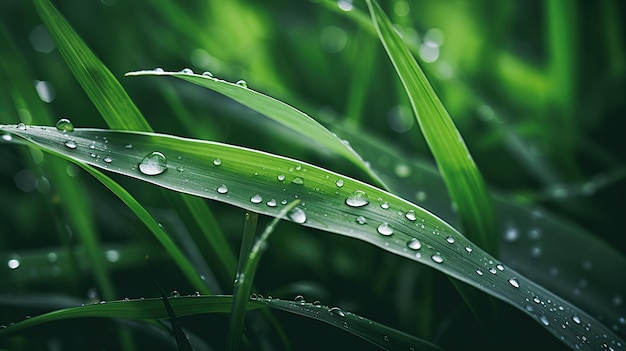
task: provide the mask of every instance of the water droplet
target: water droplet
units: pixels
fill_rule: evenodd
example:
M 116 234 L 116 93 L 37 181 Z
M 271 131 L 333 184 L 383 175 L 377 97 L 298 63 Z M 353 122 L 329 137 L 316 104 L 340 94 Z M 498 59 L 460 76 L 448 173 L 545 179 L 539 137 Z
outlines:
M 542 303 L 541 302 L 541 300 L 536 296 L 534 297 L 533 298 L 533 302 L 537 303 L 538 304 Z
M 12 136 L 9 134 L 3 134 L 2 136 L 2 140 L 9 142 L 12 141 Z
M 285 205 L 289 202 L 286 200 L 282 200 L 281 203 L 283 205 Z
M 443 257 L 438 253 L 431 255 L 431 259 L 436 263 L 442 263 L 443 261 Z
M 249 200 L 253 203 L 257 204 L 262 202 L 262 197 L 259 195 L 257 194 L 255 195 Z
M 496 267 L 498 270 L 502 271 L 504 270 L 504 266 L 501 264 L 497 264 Z
M 471 253 L 473 250 L 470 246 L 466 246 L 465 249 L 465 250 L 467 253 Z
M 288 216 L 293 222 L 301 224 L 306 222 L 306 214 L 304 210 L 299 207 L 296 207 L 289 211 Z
M 213 74 L 211 72 L 207 71 L 206 71 L 202 73 L 203 76 L 212 78 L 213 76 Z
M 89 153 L 89 156 L 93 158 L 96 158 L 98 156 L 94 153 Z
M 281 174 L 280 173 L 277 177 L 278 180 L 281 181 L 281 182 L 285 180 L 285 175 Z
M 215 160 L 214 158 L 213 164 L 216 166 L 220 166 L 222 164 L 222 160 L 218 158 L 216 158 Z
M 541 315 L 543 316 L 540 317 L 540 321 L 546 326 L 550 325 L 549 324 L 549 321 L 546 316 Z
M 414 210 L 409 210 L 405 215 L 406 218 L 411 221 L 415 221 L 417 218 Z
M 338 307 L 333 307 L 329 309 L 329 313 L 332 315 L 339 317 L 346 317 L 345 313 Z
M 337 187 L 342 187 L 344 185 L 344 181 L 342 179 L 338 179 L 335 184 L 336 184 Z
M 56 128 L 61 131 L 70 132 L 74 131 L 74 127 L 70 120 L 68 119 L 62 118 L 64 119 L 59 119 L 56 124 Z
M 185 68 L 181 70 L 180 73 L 187 74 L 192 74 L 194 73 L 193 70 L 192 70 L 189 68 Z
M 133 145 L 129 143 L 130 144 L 125 144 L 124 147 L 126 149 L 132 149 L 133 147 Z
M 304 297 L 301 295 L 297 295 L 294 299 L 295 302 L 305 303 L 306 302 Z
M 511 278 L 507 281 L 515 288 L 519 288 L 519 283 L 517 279 L 518 278 Z
M 293 179 L 292 182 L 293 183 L 298 185 L 302 185 L 304 182 L 303 178 L 297 177 Z
M 454 237 L 450 236 L 448 236 L 447 235 L 446 240 L 449 244 L 453 244 L 455 241 Z
M 476 269 L 476 273 L 481 276 L 483 275 L 483 274 L 482 270 L 478 269 Z
M 77 146 L 76 142 L 72 140 L 69 140 L 64 143 L 67 148 L 72 149 L 76 149 L 77 147 Z
M 112 158 L 109 156 L 107 156 L 102 160 L 107 163 L 111 163 L 112 162 Z
M 389 206 L 388 202 L 384 202 L 379 206 L 383 209 L 388 209 L 389 207 Z
M 363 225 L 367 223 L 367 219 L 366 218 L 362 216 L 359 216 L 356 218 L 356 222 L 361 225 Z
M 420 241 L 416 238 L 414 238 L 407 242 L 407 246 L 411 249 L 415 250 L 419 250 L 420 249 L 422 245 Z
M 574 315 L 573 314 L 572 319 L 576 324 L 580 324 L 581 322 L 580 317 L 576 316 L 578 315 Z
M 495 268 L 491 267 L 487 270 L 490 272 L 490 273 L 495 275 L 497 272 Z
M 381 234 L 387 236 L 389 236 L 393 234 L 393 229 L 386 221 L 378 226 L 377 231 Z
M 149 176 L 158 175 L 164 173 L 167 169 L 167 159 L 163 153 L 155 151 L 149 154 L 142 159 L 138 166 L 140 172 L 144 174 Z
M 348 206 L 355 207 L 361 207 L 366 205 L 369 204 L 369 199 L 366 193 L 360 190 L 356 190 L 347 198 L 345 202 Z
M 222 184 L 217 188 L 217 192 L 221 194 L 226 194 L 228 191 L 228 187 L 224 184 Z
M 16 269 L 20 266 L 20 262 L 19 260 L 14 258 L 15 259 L 12 259 L 8 260 L 7 264 L 10 269 Z
M 241 86 L 239 87 L 247 88 L 247 82 L 244 80 L 240 80 L 236 82 L 236 85 Z
M 27 128 L 25 124 L 24 123 L 20 123 L 17 125 L 17 129 L 22 130 L 26 130 Z
M 170 297 L 180 297 L 180 293 L 176 290 L 175 290 L 171 292 L 169 296 Z

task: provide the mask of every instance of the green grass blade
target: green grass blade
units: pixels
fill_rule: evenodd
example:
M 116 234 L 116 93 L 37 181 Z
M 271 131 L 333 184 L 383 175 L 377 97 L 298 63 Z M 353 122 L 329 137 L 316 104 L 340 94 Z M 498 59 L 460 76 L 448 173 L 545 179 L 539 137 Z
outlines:
M 424 209 L 394 195 L 357 180 L 296 160 L 248 149 L 224 144 L 150 133 L 136 133 L 95 129 L 76 129 L 70 134 L 48 127 L 7 126 L 3 124 L 0 129 L 28 141 L 33 145 L 79 164 L 87 164 L 177 191 L 231 204 L 258 213 L 276 217 L 288 202 L 299 198 L 302 211 L 287 217 L 295 223 L 333 233 L 347 236 L 370 243 L 392 253 L 429 266 L 506 302 L 528 315 L 570 347 L 593 348 L 625 342 L 611 330 L 587 313 L 518 273 L 473 244 L 451 226 Z M 154 159 L 154 152 L 159 152 L 167 161 L 162 158 Z M 89 155 L 93 152 L 101 154 L 100 160 Z M 585 335 L 586 343 L 581 344 L 580 336 Z M 134 148 L 124 148 L 130 142 Z M 101 161 L 109 156 L 110 162 Z
M 58 310 L 21 321 L 7 328 L 0 329 L 0 336 L 6 335 L 47 322 L 69 319 L 91 317 L 135 319 L 139 320 L 148 319 L 162 319 L 168 317 L 161 298 L 147 298 L 149 299 L 124 300 L 112 301 Z M 232 296 L 211 295 L 213 296 L 182 296 L 168 299 L 173 311 L 180 317 L 209 313 L 229 313 L 232 301 Z M 260 303 L 250 302 L 247 308 L 254 309 L 262 307 Z
M 206 75 L 195 74 L 191 71 L 169 72 L 158 70 L 145 70 L 127 73 L 127 76 L 153 75 L 162 76 L 173 76 L 212 90 L 224 95 L 282 124 L 298 133 L 306 131 L 305 135 L 311 138 L 313 142 L 329 149 L 352 163 L 361 169 L 374 180 L 377 185 L 384 188 L 385 186 L 376 173 L 371 171 L 365 162 L 350 146 L 308 115 L 285 103 L 251 89 L 240 84 L 235 84 Z
M 77 164 L 97 179 L 123 201 L 148 228 L 167 251 L 186 277 L 194 286 L 197 289 L 205 294 L 210 292 L 192 265 L 183 253 L 156 221 L 142 205 L 125 189 L 112 179 L 93 167 L 85 164 Z
M 438 165 L 451 197 L 457 208 L 461 222 L 466 233 L 482 247 L 492 254 L 497 253 L 497 240 L 495 234 L 494 216 L 491 201 L 483 180 L 461 136 L 448 113 L 416 61 L 376 1 L 367 1 L 375 27 L 391 61 L 404 86 L 423 134 Z
M 110 128 L 143 131 L 151 131 L 151 128 L 114 76 L 91 51 L 56 8 L 47 0 L 34 0 L 35 7 L 68 66 L 107 123 Z
M 243 333 L 243 329 L 245 318 L 246 306 L 248 302 L 257 268 L 261 258 L 262 250 L 266 247 L 269 237 L 276 227 L 279 221 L 295 208 L 300 200 L 295 200 L 283 208 L 279 214 L 272 221 L 266 228 L 259 238 L 255 242 L 254 239 L 258 215 L 254 214 L 246 214 L 246 223 L 244 229 L 244 237 L 241 248 L 240 259 L 240 268 L 235 283 L 235 287 L 233 295 L 233 307 L 231 313 L 231 323 L 229 329 L 227 345 L 227 350 L 239 350 Z
M 428 342 L 368 319 L 347 311 L 344 311 L 337 307 L 331 307 L 322 305 L 318 303 L 309 303 L 302 301 L 291 301 L 276 299 L 261 299 L 252 300 L 265 304 L 269 307 L 304 316 L 327 323 L 347 332 L 351 333 L 385 350 L 442 350 L 439 347 Z

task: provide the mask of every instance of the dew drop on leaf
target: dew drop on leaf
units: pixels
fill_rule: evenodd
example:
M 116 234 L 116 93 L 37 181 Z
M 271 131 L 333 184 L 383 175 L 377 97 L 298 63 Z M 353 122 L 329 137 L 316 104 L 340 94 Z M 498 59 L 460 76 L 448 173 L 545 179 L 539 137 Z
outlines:
M 194 73 L 193 70 L 192 70 L 189 68 L 185 68 L 180 71 L 180 72 L 184 74 L 192 74 Z
M 488 269 L 490 273 L 495 275 L 497 272 L 495 268 L 491 267 Z
M 541 315 L 543 316 L 540 317 L 540 321 L 546 326 L 550 325 L 549 324 L 549 321 L 546 316 Z
M 476 273 L 481 276 L 483 275 L 483 274 L 482 270 L 478 269 L 476 269 Z
M 247 88 L 247 82 L 244 80 L 240 80 L 236 82 L 236 85 L 241 86 L 239 87 Z
M 498 270 L 502 271 L 504 270 L 504 266 L 501 264 L 497 264 L 496 267 Z
M 152 176 L 157 175 L 164 173 L 167 169 L 167 158 L 163 153 L 155 151 L 145 156 L 139 164 L 138 167 L 140 172 L 146 175 Z
M 465 250 L 467 253 L 471 253 L 473 250 L 470 246 L 466 246 L 465 249 Z
M 384 202 L 379 206 L 383 209 L 388 209 L 389 207 L 389 206 L 388 202 Z
M 417 218 L 414 210 L 409 210 L 405 215 L 406 218 L 411 221 L 415 221 Z
M 280 173 L 277 177 L 278 180 L 281 181 L 281 182 L 285 180 L 285 175 L 281 174 Z
M 382 235 L 389 236 L 393 234 L 393 229 L 386 221 L 378 226 L 377 231 Z
M 228 187 L 224 184 L 221 185 L 217 188 L 217 192 L 221 194 L 226 194 L 228 191 Z
M 356 222 L 361 225 L 363 225 L 367 223 L 367 219 L 366 218 L 362 216 L 359 216 L 356 218 Z
M 431 255 L 432 262 L 433 260 L 436 263 L 442 263 L 443 261 L 443 257 L 438 253 Z
M 292 180 L 292 183 L 299 185 L 300 185 L 304 184 L 304 180 L 302 178 L 298 177 L 297 177 Z
M 69 140 L 64 143 L 67 148 L 72 149 L 76 149 L 77 147 L 77 146 L 76 142 L 72 140 Z
M 446 240 L 449 244 L 453 244 L 455 241 L 454 237 L 450 236 L 448 236 L 447 235 Z
M 24 123 L 20 123 L 17 125 L 17 129 L 22 130 L 26 130 L 27 128 L 25 124 Z
M 333 307 L 329 309 L 329 313 L 334 316 L 341 317 L 346 317 L 345 313 L 338 307 Z
M 511 285 L 512 286 L 515 288 L 519 288 L 519 283 L 517 279 L 518 278 L 510 278 L 508 281 Z
M 215 160 L 214 158 L 213 164 L 216 166 L 220 166 L 222 164 L 222 160 L 218 158 L 216 158 Z
M 277 205 L 277 201 L 274 199 L 268 200 L 266 204 L 270 207 L 276 207 Z
M 575 314 L 572 318 L 572 319 L 576 324 L 580 324 L 581 322 L 580 318 L 576 315 Z
M 422 245 L 420 241 L 416 238 L 414 238 L 407 242 L 407 246 L 411 249 L 415 250 L 419 250 L 420 249 Z
M 262 197 L 259 195 L 257 194 L 255 195 L 249 200 L 253 203 L 257 204 L 262 202 Z
M 56 128 L 61 131 L 68 132 L 72 132 L 74 129 L 74 127 L 70 120 L 68 119 L 62 118 L 64 119 L 59 119 L 56 124 Z
M 124 147 L 126 149 L 132 149 L 133 147 L 133 145 L 129 143 L 130 144 L 125 144 Z
M 305 223 L 306 219 L 307 219 L 305 211 L 299 207 L 294 207 L 287 215 L 293 222 L 298 223 L 300 224 Z
M 106 156 L 103 160 L 105 161 L 103 162 L 110 163 L 112 162 L 112 158 L 110 156 Z
M 213 74 L 211 72 L 207 71 L 206 71 L 202 73 L 203 76 L 212 78 L 213 76 Z
M 348 206 L 353 207 L 361 207 L 366 205 L 369 204 L 369 199 L 366 193 L 360 190 L 356 190 L 347 198 L 345 202 Z
M 344 181 L 342 179 L 338 179 L 335 184 L 336 184 L 337 187 L 342 187 L 344 185 Z

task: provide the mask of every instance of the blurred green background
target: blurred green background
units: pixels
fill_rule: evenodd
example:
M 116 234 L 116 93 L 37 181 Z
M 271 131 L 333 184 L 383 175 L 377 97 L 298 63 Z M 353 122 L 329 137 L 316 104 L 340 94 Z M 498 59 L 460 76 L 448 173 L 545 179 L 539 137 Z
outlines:
M 457 125 L 488 184 L 528 204 L 541 205 L 574 221 L 623 252 L 626 248 L 621 220 L 624 214 L 626 148 L 623 144 L 626 108 L 626 58 L 622 1 L 501 1 L 401 0 L 380 2 L 418 58 Z M 326 152 L 312 149 L 309 141 L 222 96 L 181 81 L 156 77 L 124 77 L 125 72 L 158 67 L 174 71 L 186 67 L 231 81 L 246 80 L 249 87 L 293 105 L 329 127 L 361 131 L 380 141 L 427 160 L 431 158 L 399 81 L 371 27 L 362 1 L 185 1 L 54 1 L 62 14 L 121 83 L 157 132 L 227 142 L 296 158 L 368 180 Z M 384 254 L 369 245 L 284 224 L 261 265 L 256 287 L 259 292 L 287 298 L 300 294 L 361 313 L 375 320 L 454 348 L 467 343 L 485 348 L 484 336 L 469 313 L 459 314 L 465 305 L 444 277 L 406 261 Z M 36 166 L 44 156 L 17 146 L 3 145 L 0 149 L 0 259 L 20 257 L 21 269 L 0 268 L 0 293 L 53 293 L 85 299 L 99 295 L 83 253 L 69 254 L 68 248 L 78 244 L 54 187 Z M 25 73 L 29 80 L 21 84 L 35 90 L 53 117 L 71 119 L 76 127 L 107 127 L 60 57 L 30 1 L 4 0 L 0 2 L 1 59 L 7 75 Z M 192 293 L 146 229 L 113 195 L 73 165 L 65 165 L 66 174 L 80 184 L 86 204 L 95 217 L 96 231 L 113 275 L 117 297 L 158 296 L 153 282 L 147 276 L 144 255 L 149 252 L 166 289 Z M 147 185 L 115 176 L 171 231 L 187 231 L 163 196 Z M 98 328 L 68 322 L 33 331 L 66 347 L 86 341 L 112 343 L 92 335 Z M 0 124 L 43 123 L 30 111 L 16 108 L 14 91 L 23 89 L 0 80 Z M 304 329 L 355 348 L 361 341 L 311 321 L 283 315 L 288 334 L 297 335 Z M 242 211 L 210 202 L 236 253 L 244 217 Z M 39 310 L 16 307 L 0 311 L 0 325 L 55 306 L 48 295 Z M 562 346 L 530 321 L 503 306 L 521 326 L 539 335 L 539 344 Z M 215 338 L 224 335 L 226 316 L 189 319 L 187 325 L 211 325 Z M 215 279 L 227 294 L 232 279 L 217 270 Z M 465 340 L 451 340 L 459 325 L 467 325 Z M 431 314 L 412 313 L 432 301 Z M 33 341 L 12 339 L 11 347 L 27 346 Z M 78 331 L 69 335 L 52 337 L 65 327 Z M 89 321 L 104 328 L 112 328 L 109 322 Z M 419 286 L 424 276 L 429 286 Z

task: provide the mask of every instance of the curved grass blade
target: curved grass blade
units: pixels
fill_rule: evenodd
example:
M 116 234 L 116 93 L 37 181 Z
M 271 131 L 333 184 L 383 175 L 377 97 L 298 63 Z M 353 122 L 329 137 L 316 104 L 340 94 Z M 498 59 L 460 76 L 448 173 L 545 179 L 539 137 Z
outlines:
M 509 197 L 492 193 L 497 216 L 500 259 L 516 270 L 602 320 L 622 337 L 626 336 L 623 319 L 626 314 L 626 305 L 620 302 L 626 294 L 626 280 L 614 278 L 626 270 L 626 260 L 623 255 L 593 235 L 544 210 L 517 204 Z M 347 127 L 340 132 L 350 139 L 353 146 L 360 153 L 369 155 L 373 161 L 371 166 L 385 181 L 395 194 L 414 201 L 450 223 L 454 223 L 457 215 L 451 209 L 450 200 L 446 193 L 445 185 L 434 167 L 425 162 L 405 156 L 398 150 L 374 136 L 361 131 L 354 133 Z M 384 164 L 378 160 L 387 160 Z
M 490 198 L 483 180 L 460 134 L 448 113 L 416 61 L 376 1 L 368 0 L 367 2 L 372 18 L 380 39 L 404 86 L 423 134 L 437 163 L 450 195 L 458 210 L 459 216 L 466 233 L 482 247 L 492 254 L 497 254 L 497 244 L 494 215 Z
M 313 303 L 308 303 L 304 301 L 290 301 L 275 299 L 253 298 L 253 301 L 259 302 L 273 308 L 304 316 L 327 323 L 347 332 L 351 333 L 385 350 L 442 350 L 439 347 L 428 342 L 350 312 L 344 311 L 337 307 L 331 307 L 322 305 L 317 302 Z
M 142 71 L 130 72 L 125 75 L 130 76 L 152 75 L 163 76 L 171 76 L 188 81 L 197 85 L 210 89 L 228 97 L 270 118 L 299 133 L 306 131 L 306 136 L 325 147 L 348 160 L 361 169 L 373 179 L 377 185 L 385 188 L 384 184 L 377 174 L 370 169 L 365 162 L 350 146 L 312 118 L 306 114 L 283 102 L 253 90 L 242 84 L 235 84 L 206 75 L 195 74 L 191 71 L 171 72 L 160 70 L 144 70 Z
M 58 310 L 24 320 L 6 328 L 0 329 L 0 336 L 2 336 L 44 323 L 60 320 L 91 317 L 135 319 L 163 319 L 168 317 L 161 298 L 150 298 L 146 299 L 126 300 L 113 301 Z M 210 313 L 229 313 L 233 297 L 222 295 L 213 295 L 211 296 L 186 296 L 167 298 L 173 310 L 179 317 Z M 260 308 L 263 304 L 252 302 L 247 305 L 249 310 Z
M 214 142 L 202 141 L 152 133 L 136 133 L 95 129 L 76 129 L 70 134 L 48 127 L 5 126 L 1 124 L 0 129 L 26 140 L 34 146 L 80 164 L 87 164 L 177 191 L 231 204 L 254 212 L 276 217 L 289 201 L 300 198 L 298 216 L 288 216 L 295 223 L 365 241 L 392 253 L 430 266 L 508 303 L 530 316 L 563 342 L 573 348 L 594 349 L 606 344 L 619 350 L 625 343 L 614 332 L 587 313 L 503 264 L 472 243 L 452 227 L 426 210 L 396 196 L 367 184 L 303 162 L 254 150 Z M 89 155 L 95 152 L 103 156 L 98 159 Z M 134 145 L 132 149 L 124 148 L 129 142 Z M 110 162 L 100 161 L 109 158 Z

